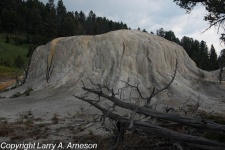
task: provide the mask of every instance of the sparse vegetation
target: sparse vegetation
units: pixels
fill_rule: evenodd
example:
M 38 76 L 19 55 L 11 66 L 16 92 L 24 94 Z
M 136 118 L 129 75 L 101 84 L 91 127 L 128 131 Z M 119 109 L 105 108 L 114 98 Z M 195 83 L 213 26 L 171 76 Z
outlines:
M 33 88 L 32 87 L 28 87 L 26 91 L 24 93 L 25 96 L 30 96 L 30 94 L 33 90 Z
M 201 78 L 205 78 L 205 75 L 203 71 L 201 70 L 199 70 L 199 75 Z
M 26 44 L 24 45 L 16 45 L 12 42 L 10 41 L 7 43 L 6 43 L 4 38 L 5 36 L 5 34 L 0 34 L 0 65 L 2 65 L 10 67 L 14 67 L 15 62 L 16 58 L 20 55 L 24 62 L 25 67 L 27 62 L 28 58 L 26 57 L 28 52 L 29 47 L 30 46 Z M 20 68 L 19 70 L 21 70 Z
M 0 136 L 3 137 L 9 137 L 11 142 L 16 141 L 23 141 L 27 139 L 29 139 L 30 141 L 31 138 L 35 140 L 42 139 L 46 139 L 48 136 L 48 127 L 44 126 L 36 125 L 32 123 L 37 119 L 30 114 L 33 114 L 29 111 L 20 114 L 20 117 L 17 122 L 12 123 L 4 122 L 0 121 Z
M 5 66 L 0 65 L 0 80 L 9 79 L 15 79 L 16 78 L 15 74 L 17 73 L 19 76 L 22 75 L 23 75 L 23 71 L 17 68 L 13 68 Z
M 94 134 L 92 130 L 88 130 L 88 135 L 93 136 Z
M 8 124 L 7 122 L 0 122 L 0 136 L 3 137 L 8 136 L 12 129 L 11 128 Z
M 22 93 L 18 92 L 11 96 L 10 98 L 17 98 L 24 95 L 26 96 L 30 96 L 30 93 L 34 90 L 30 87 L 29 87 Z
M 59 116 L 56 112 L 56 114 L 54 114 L 52 118 L 53 124 L 58 124 L 59 120 Z
M 17 98 L 21 96 L 22 95 L 24 95 L 19 92 L 18 92 L 14 94 L 9 98 Z

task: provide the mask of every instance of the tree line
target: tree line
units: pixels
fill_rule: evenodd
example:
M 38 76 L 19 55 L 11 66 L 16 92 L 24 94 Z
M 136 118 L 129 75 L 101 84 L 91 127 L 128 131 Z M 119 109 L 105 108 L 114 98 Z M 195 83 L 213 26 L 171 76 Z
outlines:
M 18 46 L 24 43 L 27 43 L 31 45 L 28 52 L 27 56 L 29 57 L 32 53 L 36 46 L 45 44 L 51 40 L 58 37 L 80 35 L 93 35 L 100 34 L 120 29 L 130 29 L 125 23 L 121 22 L 115 22 L 104 17 L 99 17 L 91 10 L 88 15 L 81 11 L 79 12 L 67 11 L 63 3 L 63 0 L 58 0 L 57 4 L 56 6 L 54 0 L 50 0 L 45 4 L 37 0 L 0 0 L 0 32 L 7 32 L 10 36 L 6 35 L 6 42 L 9 42 L 10 39 L 13 39 Z M 212 44 L 210 50 L 209 50 L 205 41 L 199 41 L 189 37 L 184 36 L 180 41 L 176 36 L 173 31 L 164 31 L 162 27 L 161 29 L 157 30 L 156 34 L 169 40 L 177 43 L 184 47 L 189 56 L 194 60 L 198 67 L 204 70 L 214 70 L 219 69 L 220 61 L 222 57 L 222 52 L 218 58 L 215 49 Z M 142 31 L 147 32 L 146 29 Z
M 204 70 L 210 71 L 219 69 L 220 68 L 220 64 L 222 57 L 225 58 L 223 50 L 222 50 L 220 55 L 218 57 L 216 51 L 213 45 L 211 45 L 210 50 L 208 47 L 205 41 L 199 41 L 195 39 L 185 36 L 180 40 L 180 39 L 176 37 L 173 31 L 166 31 L 162 28 L 160 28 L 160 29 L 156 31 L 156 34 L 168 40 L 176 43 L 182 46 L 185 50 L 191 59 L 195 62 L 198 67 Z
M 114 22 L 104 17 L 100 17 L 96 16 L 94 12 L 91 10 L 87 16 L 81 11 L 79 12 L 67 11 L 64 5 L 62 0 L 58 0 L 56 7 L 54 1 L 55 0 L 49 0 L 48 3 L 44 4 L 38 0 L 0 0 L 0 30 L 11 34 L 16 35 L 26 34 L 28 36 L 24 39 L 16 39 L 22 43 L 24 42 L 31 43 L 37 45 L 45 44 L 51 40 L 57 37 L 79 35 L 91 35 L 100 34 L 115 30 L 122 29 L 128 29 L 127 25 L 122 22 Z

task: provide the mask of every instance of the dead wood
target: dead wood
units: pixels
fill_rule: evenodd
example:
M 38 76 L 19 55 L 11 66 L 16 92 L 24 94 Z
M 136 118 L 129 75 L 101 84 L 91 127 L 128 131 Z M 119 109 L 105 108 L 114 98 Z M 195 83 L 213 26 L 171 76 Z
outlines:
M 225 148 L 225 144 L 219 142 L 206 139 L 206 138 L 179 133 L 163 127 L 161 127 L 157 125 L 145 122 L 139 121 L 137 121 L 137 120 L 133 122 L 133 129 L 130 128 L 130 119 L 128 119 L 112 112 L 104 108 L 98 104 L 93 100 L 77 96 L 73 96 L 87 102 L 103 112 L 103 114 L 107 114 L 107 118 L 108 117 L 120 123 L 120 130 L 123 129 L 138 133 L 152 134 L 156 134 L 162 137 L 163 137 L 174 140 L 179 142 L 188 144 L 191 147 L 196 148 L 200 148 L 207 149 L 208 146 L 212 147 L 216 149 L 223 149 Z
M 123 108 L 128 109 L 132 111 L 135 109 L 138 114 L 141 114 L 149 116 L 160 119 L 163 119 L 171 121 L 176 122 L 193 127 L 208 131 L 215 133 L 222 134 L 220 135 L 225 135 L 225 125 L 218 124 L 214 122 L 206 120 L 198 119 L 191 117 L 174 114 L 163 113 L 159 111 L 144 107 L 141 107 L 131 103 L 128 103 L 124 102 L 117 98 L 113 96 L 110 96 L 102 92 L 97 90 L 84 87 L 83 88 L 84 90 L 88 92 L 93 93 L 108 100 L 113 102 L 114 103 L 118 106 Z

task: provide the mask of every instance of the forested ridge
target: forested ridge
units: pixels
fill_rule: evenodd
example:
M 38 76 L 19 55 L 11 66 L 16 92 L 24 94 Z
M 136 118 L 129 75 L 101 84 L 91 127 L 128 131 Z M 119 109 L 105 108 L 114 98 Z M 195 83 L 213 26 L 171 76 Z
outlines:
M 218 55 L 217 54 L 215 49 L 213 45 L 209 48 L 206 42 L 202 40 L 203 41 L 199 41 L 190 37 L 184 36 L 181 40 L 175 36 L 174 32 L 170 30 L 171 31 L 166 31 L 162 28 L 158 30 L 157 29 L 156 34 L 159 36 L 166 38 L 166 39 L 174 42 L 182 46 L 185 50 L 191 59 L 195 62 L 198 67 L 204 70 L 210 71 L 214 70 L 219 69 L 219 63 L 221 58 L 216 56 Z
M 28 55 L 27 53 L 28 58 L 32 52 L 35 48 L 37 46 L 45 44 L 51 40 L 58 37 L 70 36 L 79 35 L 93 35 L 100 34 L 120 29 L 130 29 L 125 23 L 121 22 L 115 22 L 104 17 L 98 17 L 92 10 L 87 14 L 81 11 L 80 12 L 74 11 L 67 11 L 64 5 L 62 0 L 58 0 L 56 6 L 54 0 L 50 0 L 45 4 L 37 0 L 0 0 L 0 33 L 6 33 L 5 40 L 6 43 L 12 40 L 18 45 L 26 44 L 30 44 Z M 217 57 L 216 51 L 212 44 L 209 49 L 205 41 L 199 41 L 189 37 L 184 36 L 181 40 L 176 37 L 173 31 L 164 31 L 162 28 L 158 30 L 157 29 L 156 34 L 169 40 L 177 43 L 184 47 L 189 56 L 194 60 L 199 68 L 206 70 L 214 70 L 219 69 L 219 64 L 218 62 L 220 58 Z M 6 61 L 2 59 L 3 65 L 7 65 Z M 147 32 L 145 29 L 142 31 Z
M 27 42 L 31 42 L 38 45 L 43 44 L 57 37 L 65 36 L 82 35 L 86 34 L 91 35 L 104 33 L 115 30 L 122 29 L 127 29 L 127 25 L 121 22 L 114 22 L 104 17 L 99 17 L 95 15 L 91 10 L 87 16 L 82 12 L 73 12 L 67 11 L 64 5 L 62 0 L 59 0 L 56 6 L 55 5 L 54 0 L 50 0 L 46 5 L 38 0 L 25 0 L 27 1 L 19 0 L 1 0 L 0 3 L 1 21 L 0 25 L 1 31 L 5 31 L 9 33 L 17 35 L 22 34 L 26 34 L 31 36 Z

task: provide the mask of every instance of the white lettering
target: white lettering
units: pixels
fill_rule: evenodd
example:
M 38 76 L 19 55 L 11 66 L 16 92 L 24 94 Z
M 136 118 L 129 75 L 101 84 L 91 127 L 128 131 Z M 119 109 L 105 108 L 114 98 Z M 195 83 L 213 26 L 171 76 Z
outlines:
M 54 150 L 56 146 L 56 144 L 42 144 L 38 143 L 37 145 L 37 149 L 49 149 Z
M 60 149 L 58 148 L 63 149 L 64 149 L 63 144 L 62 146 L 62 142 L 59 143 L 57 148 Z
M 5 142 L 2 142 L 0 146 L 1 149 L 4 149 L 6 144 Z

